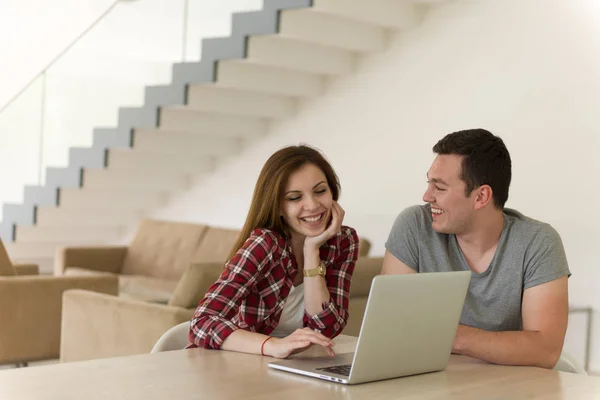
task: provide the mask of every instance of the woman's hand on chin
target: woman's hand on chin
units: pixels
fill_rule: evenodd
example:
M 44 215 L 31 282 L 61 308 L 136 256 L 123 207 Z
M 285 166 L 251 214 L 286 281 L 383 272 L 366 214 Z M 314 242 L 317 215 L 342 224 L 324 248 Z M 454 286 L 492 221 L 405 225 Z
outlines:
M 335 200 L 332 204 L 331 213 L 332 217 L 331 222 L 324 232 L 317 236 L 311 237 L 306 237 L 304 243 L 304 252 L 311 251 L 316 251 L 326 242 L 340 231 L 345 214 L 345 212 L 339 204 Z

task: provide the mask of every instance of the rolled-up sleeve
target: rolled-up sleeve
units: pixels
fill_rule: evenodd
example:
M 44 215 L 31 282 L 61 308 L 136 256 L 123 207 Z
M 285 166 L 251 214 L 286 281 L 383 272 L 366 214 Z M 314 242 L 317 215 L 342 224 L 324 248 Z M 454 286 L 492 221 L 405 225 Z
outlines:
M 262 272 L 269 268 L 272 258 L 272 254 L 275 242 L 271 235 L 257 230 L 250 236 L 232 259 L 226 263 L 224 271 L 220 277 L 209 289 L 205 296 L 200 302 L 190 322 L 189 340 L 194 346 L 215 349 L 219 349 L 226 338 L 240 327 L 236 322 L 240 307 L 255 286 Z
M 354 229 L 345 226 L 340 234 L 341 238 L 339 244 L 340 252 L 326 272 L 326 282 L 330 295 L 330 301 L 327 303 L 323 303 L 323 310 L 318 314 L 311 316 L 305 312 L 304 320 L 307 327 L 318 331 L 328 337 L 332 338 L 340 334 L 346 325 L 348 318 L 349 297 L 351 280 L 358 254 L 358 237 Z

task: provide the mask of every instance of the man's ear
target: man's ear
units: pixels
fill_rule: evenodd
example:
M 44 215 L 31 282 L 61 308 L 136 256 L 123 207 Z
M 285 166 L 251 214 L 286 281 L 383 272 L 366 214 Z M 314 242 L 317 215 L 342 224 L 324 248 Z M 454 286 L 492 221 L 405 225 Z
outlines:
M 476 193 L 475 202 L 475 209 L 481 209 L 491 202 L 493 202 L 493 192 L 492 188 L 488 185 L 483 185 L 476 189 L 475 188 Z

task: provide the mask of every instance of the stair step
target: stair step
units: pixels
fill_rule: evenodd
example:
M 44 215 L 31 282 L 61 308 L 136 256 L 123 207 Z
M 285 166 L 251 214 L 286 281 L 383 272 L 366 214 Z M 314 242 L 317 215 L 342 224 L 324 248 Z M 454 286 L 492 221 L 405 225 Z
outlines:
M 126 188 L 102 189 L 84 188 L 69 188 L 60 190 L 60 207 L 87 209 L 105 208 L 124 209 L 151 209 L 165 206 L 169 197 L 169 192 L 162 190 Z
M 107 244 L 101 241 L 96 241 L 92 242 L 86 241 L 56 241 L 54 242 L 27 242 L 23 243 L 19 242 L 6 243 L 5 246 L 10 258 L 12 262 L 22 262 L 21 260 L 44 258 L 55 258 L 56 250 L 62 247 L 73 246 L 79 246 L 88 245 L 93 246 Z
M 226 87 L 213 84 L 191 85 L 188 90 L 188 96 L 187 107 L 197 110 L 208 112 L 217 112 L 225 114 L 229 114 L 254 117 L 280 119 L 287 118 L 293 115 L 295 111 L 295 100 L 290 97 Z
M 92 225 L 100 227 L 109 227 L 117 225 L 126 226 L 130 226 L 138 221 L 146 213 L 142 210 L 129 209 L 97 208 L 93 209 L 89 208 L 82 209 L 78 208 L 56 207 L 43 206 L 37 208 L 36 221 L 36 225 L 40 227 L 45 226 L 50 226 L 72 227 L 77 228 Z
M 118 240 L 125 232 L 126 227 L 120 226 L 98 226 L 76 227 L 52 226 L 17 226 L 16 235 L 16 241 L 20 243 L 32 243 L 65 242 L 94 241 L 108 242 Z
M 217 81 L 219 85 L 242 89 L 294 97 L 312 97 L 317 96 L 323 93 L 325 88 L 325 82 L 322 76 L 316 74 L 298 71 L 293 71 L 271 66 L 258 64 L 254 63 L 250 60 L 223 60 L 218 62 L 217 67 Z
M 241 149 L 241 142 L 238 138 L 232 137 L 218 137 L 182 131 L 171 131 L 155 129 L 136 129 L 134 139 L 134 149 L 139 152 L 146 152 L 166 154 L 171 154 L 179 156 L 221 156 L 239 152 Z
M 336 16 L 328 13 L 321 13 L 312 9 L 300 9 L 296 10 L 285 10 L 281 14 L 279 35 L 309 42 L 356 52 L 377 52 L 385 49 L 387 33 L 385 28 Z
M 415 26 L 420 20 L 422 13 L 422 9 L 412 1 L 403 0 L 313 0 L 313 10 L 318 12 L 329 13 L 352 20 L 388 28 L 397 29 L 408 29 Z
M 139 148 L 129 149 L 109 149 L 108 158 L 108 168 L 117 170 L 124 169 L 136 169 L 152 171 L 160 170 L 177 172 L 202 174 L 213 170 L 215 163 L 215 158 L 212 156 L 194 156 L 183 154 L 175 154 L 167 147 L 164 152 L 159 153 L 148 149 L 142 152 Z M 170 132 L 174 134 L 180 132 Z
M 266 119 L 241 116 L 228 115 L 198 111 L 184 106 L 171 106 L 160 109 L 160 126 L 161 130 L 191 131 L 200 133 L 217 137 L 249 138 L 262 136 L 267 133 L 268 123 Z
M 290 38 L 280 35 L 249 36 L 247 58 L 253 62 L 287 69 L 331 76 L 350 73 L 354 70 L 357 58 L 356 54 L 352 52 Z
M 84 169 L 83 178 L 83 187 L 86 189 L 110 190 L 116 188 L 126 188 L 143 190 L 145 188 L 159 190 L 177 191 L 185 189 L 189 187 L 190 177 L 184 173 L 177 171 L 151 171 L 140 169 L 119 169 L 112 167 L 104 169 L 96 169 L 92 168 Z

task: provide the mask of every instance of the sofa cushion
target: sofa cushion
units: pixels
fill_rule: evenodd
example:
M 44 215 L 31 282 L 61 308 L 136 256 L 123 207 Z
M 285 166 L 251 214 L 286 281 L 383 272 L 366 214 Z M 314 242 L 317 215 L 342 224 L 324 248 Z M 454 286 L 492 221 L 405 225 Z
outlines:
M 66 267 L 64 270 L 63 275 L 68 276 L 89 276 L 108 275 L 112 275 L 117 276 L 119 275 L 114 273 L 103 271 L 98 271 L 84 268 L 74 267 Z
M 168 304 L 167 305 L 184 308 L 195 308 L 213 283 L 218 279 L 224 270 L 224 263 L 219 262 L 213 263 L 199 263 L 191 264 L 184 273 L 177 286 Z
M 16 276 L 16 272 L 11 262 L 4 246 L 0 239 L 0 276 Z
M 168 303 L 179 281 L 174 281 L 151 277 L 138 275 L 119 275 L 119 297 L 144 301 L 153 302 L 164 304 Z
M 141 222 L 134 239 L 128 249 L 121 272 L 127 275 L 141 275 L 174 281 L 178 281 L 186 268 L 191 263 L 200 242 L 207 228 L 203 225 L 166 221 L 158 221 L 146 219 Z
M 372 281 L 375 276 L 380 274 L 383 263 L 383 258 L 381 257 L 374 258 L 368 257 L 362 257 L 357 260 L 352 277 L 350 291 L 350 298 L 359 297 L 367 297 L 369 293 Z
M 119 280 L 119 297 L 166 304 L 169 300 L 177 285 L 177 281 L 173 281 L 157 278 L 138 275 L 120 275 L 109 272 L 97 271 L 74 267 L 69 267 L 65 269 L 64 275 L 69 276 L 117 276 Z
M 240 232 L 239 230 L 211 227 L 207 227 L 206 232 L 199 246 L 196 251 L 192 261 L 194 263 L 207 263 L 220 262 L 224 264 L 227 260 L 230 252 L 238 237 Z

